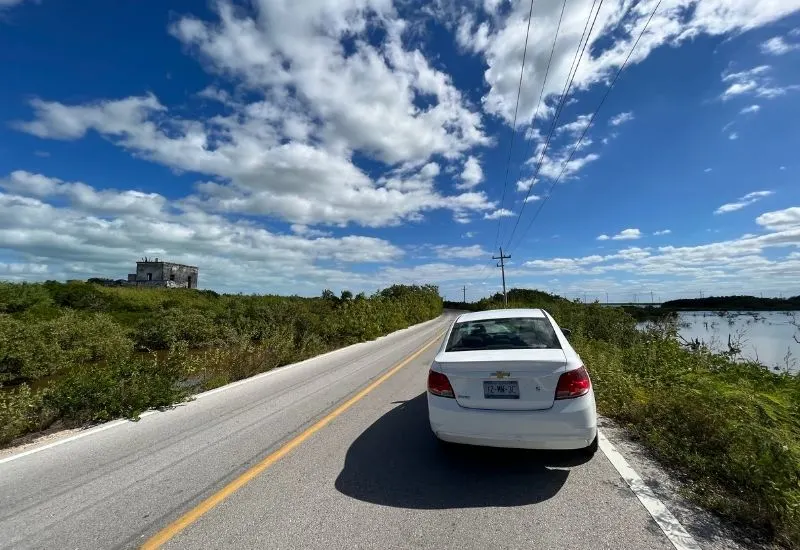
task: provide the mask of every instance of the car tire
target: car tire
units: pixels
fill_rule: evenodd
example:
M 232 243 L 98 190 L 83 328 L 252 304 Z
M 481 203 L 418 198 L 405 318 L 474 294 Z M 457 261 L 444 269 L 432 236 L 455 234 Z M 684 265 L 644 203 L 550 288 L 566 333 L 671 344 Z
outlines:
M 436 440 L 438 448 L 443 452 L 446 453 L 452 452 L 456 445 L 456 444 L 444 440 L 436 436 Z
M 583 456 L 588 458 L 592 458 L 598 450 L 599 445 L 598 440 L 598 436 L 596 435 L 592 442 L 588 446 L 583 448 L 578 451 Z

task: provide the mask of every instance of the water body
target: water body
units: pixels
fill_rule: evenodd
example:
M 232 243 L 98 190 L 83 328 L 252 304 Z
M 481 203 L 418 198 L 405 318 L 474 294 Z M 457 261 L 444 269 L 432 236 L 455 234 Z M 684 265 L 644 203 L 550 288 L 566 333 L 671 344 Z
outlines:
M 680 313 L 680 336 L 687 340 L 699 339 L 716 351 L 727 351 L 729 336 L 732 343 L 740 342 L 742 358 L 756 360 L 771 369 L 788 370 L 792 372 L 800 372 L 800 345 L 793 339 L 796 334 L 800 340 L 800 330 L 791 324 L 793 314 L 800 323 L 800 312 L 723 312 L 699 311 Z

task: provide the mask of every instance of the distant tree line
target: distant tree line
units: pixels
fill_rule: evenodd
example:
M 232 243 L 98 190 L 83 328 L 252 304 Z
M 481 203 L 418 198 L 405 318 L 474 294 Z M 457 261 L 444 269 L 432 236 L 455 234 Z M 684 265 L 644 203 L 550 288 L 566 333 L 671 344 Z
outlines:
M 800 295 L 787 298 L 765 298 L 743 295 L 734 296 L 716 296 L 700 298 L 671 300 L 661 304 L 661 309 L 682 310 L 800 310 Z

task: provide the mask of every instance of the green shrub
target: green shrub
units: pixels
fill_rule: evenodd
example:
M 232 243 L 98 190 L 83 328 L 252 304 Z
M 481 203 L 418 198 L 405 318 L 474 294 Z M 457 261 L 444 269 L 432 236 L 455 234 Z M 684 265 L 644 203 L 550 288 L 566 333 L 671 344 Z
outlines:
M 64 309 L 58 317 L 52 319 L 38 320 L 16 319 L 10 316 L 0 314 L 0 382 L 22 379 L 32 380 L 51 375 L 80 363 L 105 360 L 128 354 L 132 348 L 132 343 L 125 335 L 123 329 L 106 314 L 88 314 Z
M 44 377 L 58 370 L 64 363 L 64 354 L 47 329 L 47 322 L 26 323 L 4 314 L 0 314 L 0 383 L 25 379 L 34 379 Z
M 150 408 L 165 407 L 185 399 L 188 390 L 180 383 L 194 370 L 184 347 L 178 347 L 162 359 L 151 356 L 130 355 L 113 361 L 81 365 L 71 370 L 45 394 L 44 406 L 58 412 L 58 416 L 74 423 L 96 422 L 121 417 L 136 419 L 140 413 Z
M 91 311 L 103 311 L 109 308 L 109 301 L 103 291 L 103 287 L 88 283 L 80 282 L 76 282 L 60 283 L 52 281 L 44 282 L 44 287 L 49 291 L 51 298 L 55 304 L 62 307 L 80 310 Z
M 28 385 L 24 384 L 16 388 L 0 391 L 0 445 L 6 444 L 15 438 L 29 432 L 44 428 L 48 421 L 48 416 L 43 407 L 44 392 L 33 393 Z
M 121 416 L 135 419 L 141 411 L 182 401 L 191 390 L 214 387 L 356 342 L 372 339 L 397 329 L 436 317 L 443 309 L 436 287 L 417 287 L 397 285 L 372 296 L 344 294 L 316 298 L 227 295 L 192 290 L 103 286 L 79 282 L 61 283 L 51 281 L 21 289 L 18 302 L 2 296 L 14 296 L 14 289 L 24 286 L 10 283 L 0 288 L 0 303 L 9 312 L 0 314 L 0 382 L 46 379 L 45 389 L 34 393 L 26 386 L 0 393 L 0 444 L 29 431 L 40 429 L 46 419 L 61 419 L 74 424 L 102 421 Z M 155 354 L 136 353 L 133 348 L 168 351 Z
M 41 284 L 21 283 L 17 284 L 0 281 L 0 313 L 19 313 L 35 307 L 45 307 L 51 305 L 52 301 L 50 295 L 45 287 Z
M 224 345 L 235 338 L 234 330 L 226 325 L 216 325 L 208 315 L 196 310 L 168 309 L 157 315 L 149 316 L 140 320 L 134 335 L 134 340 L 138 346 L 151 350 L 169 349 L 179 342 L 183 342 L 192 348 L 198 348 L 216 345 Z

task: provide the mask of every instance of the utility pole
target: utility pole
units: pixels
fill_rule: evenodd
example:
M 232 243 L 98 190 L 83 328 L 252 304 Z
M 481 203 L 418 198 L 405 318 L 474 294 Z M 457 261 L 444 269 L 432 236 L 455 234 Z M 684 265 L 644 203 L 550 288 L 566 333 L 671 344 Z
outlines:
M 463 289 L 463 303 L 466 303 L 466 287 L 464 284 Z
M 653 299 L 654 294 L 653 291 L 650 292 L 651 296 L 651 306 L 654 302 L 654 297 Z
M 509 259 L 512 257 L 509 255 L 504 255 L 501 246 L 500 248 L 500 256 L 493 256 L 492 259 L 498 259 L 501 261 L 496 265 L 501 268 L 502 276 L 503 291 L 504 301 L 504 307 L 508 306 L 505 277 L 504 268 L 504 259 Z
M 605 292 L 606 298 L 606 304 L 610 303 L 609 302 L 609 296 L 607 291 Z

